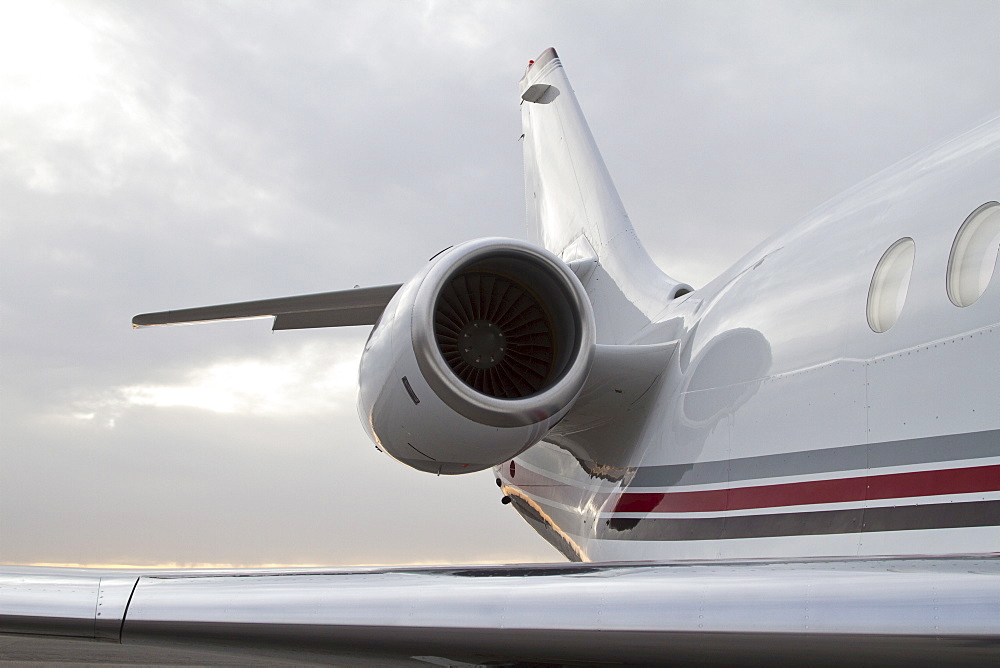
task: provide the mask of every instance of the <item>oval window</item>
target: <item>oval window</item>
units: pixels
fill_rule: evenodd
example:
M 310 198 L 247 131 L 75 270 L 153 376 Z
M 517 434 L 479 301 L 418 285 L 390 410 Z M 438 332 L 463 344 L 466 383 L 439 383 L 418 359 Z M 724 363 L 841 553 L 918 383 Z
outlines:
M 872 330 L 879 333 L 886 331 L 895 324 L 903 307 L 906 297 L 915 254 L 915 245 L 913 240 L 907 237 L 897 241 L 884 253 L 875 270 L 869 291 L 867 311 L 868 322 Z
M 949 297 L 954 304 L 961 307 L 969 306 L 978 300 L 984 293 L 995 271 L 1000 243 L 1000 203 L 993 201 L 982 205 L 969 215 L 960 228 L 953 243 L 949 259 L 947 274 L 947 289 Z

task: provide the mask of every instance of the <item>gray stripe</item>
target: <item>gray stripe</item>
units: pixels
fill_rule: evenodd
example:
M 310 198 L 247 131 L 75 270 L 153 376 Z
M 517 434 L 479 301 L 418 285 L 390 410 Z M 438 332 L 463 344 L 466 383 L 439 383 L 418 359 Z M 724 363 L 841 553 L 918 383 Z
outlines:
M 908 506 L 726 517 L 681 519 L 649 518 L 639 520 L 618 518 L 608 520 L 600 538 L 610 540 L 672 541 L 733 539 L 894 531 L 989 526 L 1000 525 L 1000 500 Z
M 641 467 L 628 486 L 633 487 L 665 487 L 682 484 L 711 484 L 754 479 L 844 471 L 1000 456 L 1000 430 L 986 431 L 804 451 L 699 463 Z

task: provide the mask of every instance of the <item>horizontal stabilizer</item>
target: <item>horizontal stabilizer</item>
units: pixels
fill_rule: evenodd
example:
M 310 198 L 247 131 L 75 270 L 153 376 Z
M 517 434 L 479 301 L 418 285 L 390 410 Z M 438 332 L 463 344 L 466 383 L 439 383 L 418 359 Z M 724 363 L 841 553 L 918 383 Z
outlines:
M 373 325 L 401 285 L 387 285 L 235 303 L 143 314 L 133 317 L 132 322 L 134 328 L 162 325 L 169 325 L 275 316 L 273 329 L 278 330 L 361 325 Z

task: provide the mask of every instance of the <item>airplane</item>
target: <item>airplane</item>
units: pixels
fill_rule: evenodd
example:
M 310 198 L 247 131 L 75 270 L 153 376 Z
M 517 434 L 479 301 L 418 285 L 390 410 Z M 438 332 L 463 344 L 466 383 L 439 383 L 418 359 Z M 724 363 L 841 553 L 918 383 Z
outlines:
M 359 368 L 358 411 L 366 431 L 381 451 L 407 466 L 439 476 L 492 469 L 503 500 L 569 560 L 566 564 L 218 571 L 118 571 L 14 567 L 0 569 L 0 633 L 90 639 L 149 646 L 197 646 L 265 656 L 393 660 L 418 665 L 475 665 L 789 661 L 995 663 L 1000 657 L 1000 274 L 1000 117 L 902 162 L 814 210 L 801 223 L 765 241 L 700 290 L 671 277 L 655 265 L 634 231 L 554 48 L 530 62 L 520 83 L 528 239 L 486 238 L 459 243 L 441 252 L 407 283 L 137 315 L 134 327 L 273 316 L 273 330 L 371 325 Z

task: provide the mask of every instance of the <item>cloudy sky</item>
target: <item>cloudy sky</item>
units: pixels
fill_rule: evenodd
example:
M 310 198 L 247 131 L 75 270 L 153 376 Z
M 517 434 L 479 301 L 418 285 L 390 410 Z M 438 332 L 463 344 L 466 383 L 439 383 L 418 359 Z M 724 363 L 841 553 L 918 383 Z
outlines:
M 560 560 L 500 499 L 489 472 L 451 479 L 415 472 L 374 451 L 354 411 L 356 370 L 367 328 L 271 333 L 268 320 L 132 332 L 129 318 L 139 312 L 405 281 L 440 248 L 487 234 L 525 237 L 517 82 L 527 61 L 549 46 L 557 47 L 635 225 L 653 256 L 672 276 L 700 286 L 763 239 L 835 194 L 928 144 L 952 136 L 1000 112 L 1000 2 L 374 2 L 64 2 L 0 0 L 0 563 L 157 564 L 349 564 Z

